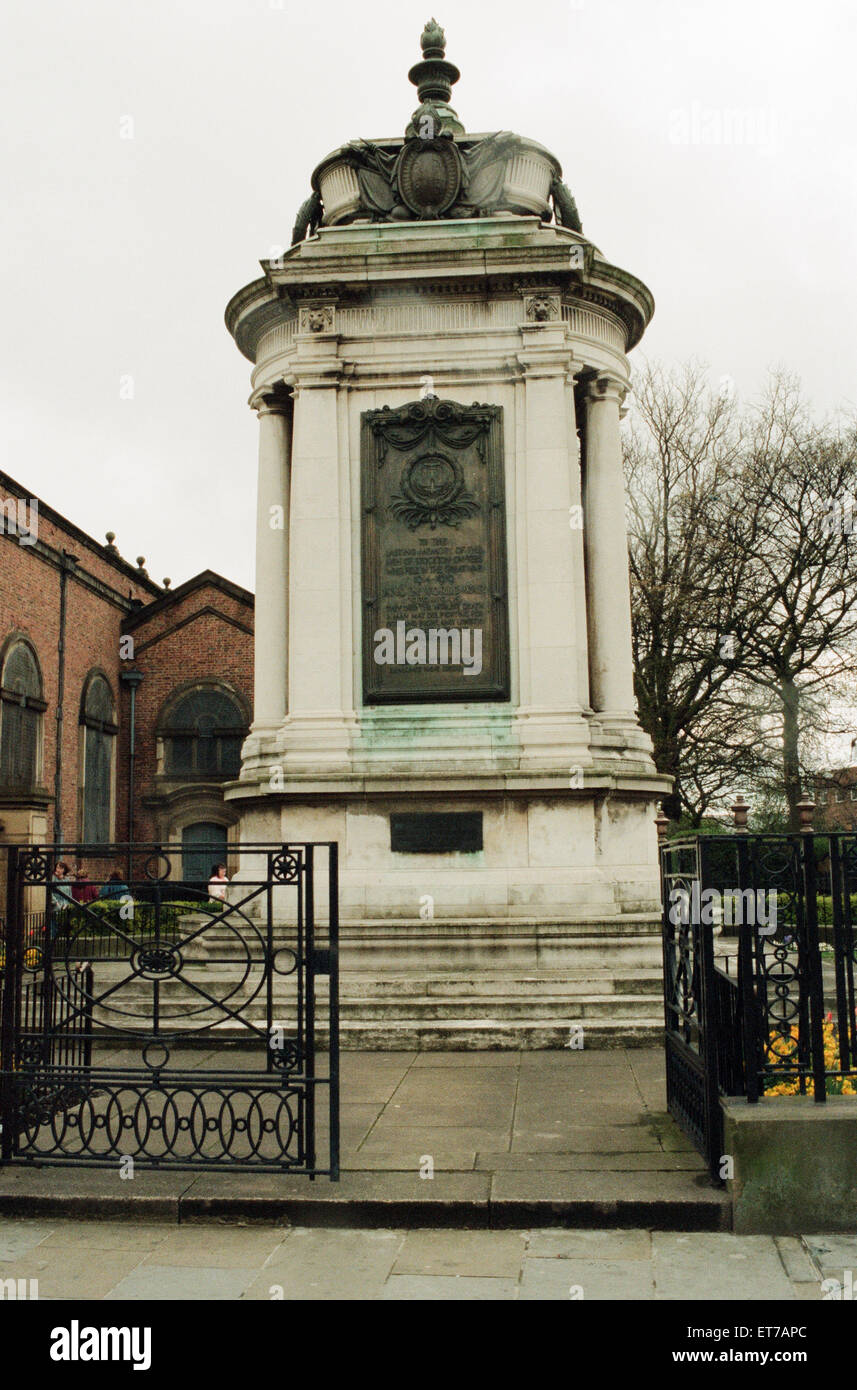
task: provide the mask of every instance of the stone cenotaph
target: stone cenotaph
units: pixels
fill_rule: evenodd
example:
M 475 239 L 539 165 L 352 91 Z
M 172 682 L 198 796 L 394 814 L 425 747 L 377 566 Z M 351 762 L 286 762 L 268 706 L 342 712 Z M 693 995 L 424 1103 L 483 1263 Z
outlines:
M 620 418 L 629 378 L 628 357 L 654 312 L 646 285 L 609 262 L 585 235 L 558 161 L 543 145 L 507 131 L 468 135 L 449 101 L 460 72 L 446 59 L 444 33 L 432 19 L 421 36 L 423 58 L 409 72 L 420 102 L 401 138 L 350 141 L 318 163 L 288 251 L 230 300 L 228 330 L 253 366 L 251 405 L 259 415 L 255 710 L 239 777 L 226 791 L 241 812 L 241 840 L 339 841 L 344 975 L 422 979 L 427 996 L 376 1018 L 353 1016 L 364 1045 L 422 1045 L 557 1044 L 577 1006 L 547 1009 L 561 982 L 578 979 L 576 998 L 608 999 L 592 1026 L 600 1037 L 621 1040 L 660 1025 L 656 977 L 660 958 L 655 808 L 667 789 L 635 711 Z M 460 1006 L 430 1006 L 438 997 L 454 978 Z

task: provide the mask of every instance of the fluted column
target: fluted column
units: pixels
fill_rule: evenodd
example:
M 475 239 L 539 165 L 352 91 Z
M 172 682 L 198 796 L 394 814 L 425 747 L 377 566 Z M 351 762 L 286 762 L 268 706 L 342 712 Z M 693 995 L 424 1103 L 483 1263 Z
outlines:
M 603 375 L 592 380 L 587 389 L 586 448 L 584 475 L 584 539 L 586 574 L 591 703 L 594 712 L 626 720 L 636 720 L 633 677 L 630 592 L 625 507 L 626 500 L 620 434 L 620 409 L 627 386 L 615 377 Z
M 283 723 L 288 707 L 289 518 L 291 455 L 291 401 L 283 390 L 253 400 L 259 419 L 259 458 L 257 503 L 254 713 L 254 730 L 277 728 Z
M 523 328 L 524 350 L 517 355 L 522 371 L 526 471 L 522 515 L 520 597 L 520 705 L 526 710 L 550 711 L 554 715 L 580 708 L 574 601 L 575 579 L 572 537 L 569 526 L 570 509 L 575 499 L 572 485 L 573 475 L 569 460 L 574 435 L 568 412 L 570 351 L 562 323 L 546 323 Z
M 289 678 L 289 712 L 282 745 L 286 769 L 346 769 L 353 723 L 350 552 L 351 525 L 346 422 L 343 411 L 342 371 L 335 328 L 335 304 L 302 308 L 296 353 L 290 368 L 295 400 L 291 495 Z

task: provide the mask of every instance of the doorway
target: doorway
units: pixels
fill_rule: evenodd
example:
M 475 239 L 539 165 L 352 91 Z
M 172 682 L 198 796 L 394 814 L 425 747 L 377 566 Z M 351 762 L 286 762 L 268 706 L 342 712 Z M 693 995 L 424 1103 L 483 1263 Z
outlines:
M 182 878 L 186 884 L 195 886 L 208 884 L 214 865 L 227 862 L 227 827 L 217 823 L 202 821 L 184 827 L 182 831 Z

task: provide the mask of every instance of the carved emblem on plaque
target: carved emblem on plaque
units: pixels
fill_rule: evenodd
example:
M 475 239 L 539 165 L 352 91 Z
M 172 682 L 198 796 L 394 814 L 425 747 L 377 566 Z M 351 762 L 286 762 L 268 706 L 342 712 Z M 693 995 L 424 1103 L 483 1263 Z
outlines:
M 456 460 L 442 454 L 432 453 L 417 457 L 403 468 L 400 481 L 400 493 L 394 495 L 390 504 L 390 514 L 403 520 L 412 531 L 424 524 L 434 531 L 439 524 L 457 527 L 463 519 L 478 512 L 479 508 L 472 494 L 465 486 L 462 469 Z
M 456 201 L 461 185 L 461 163 L 459 154 L 451 139 L 418 140 L 407 141 L 403 148 L 398 167 L 398 189 L 403 202 L 420 219 L 438 218 Z

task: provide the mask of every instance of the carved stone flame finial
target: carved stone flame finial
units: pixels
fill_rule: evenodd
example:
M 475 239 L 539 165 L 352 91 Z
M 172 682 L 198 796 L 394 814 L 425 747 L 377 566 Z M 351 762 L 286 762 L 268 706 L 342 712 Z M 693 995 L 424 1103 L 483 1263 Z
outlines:
M 412 67 L 408 75 L 410 80 L 418 89 L 420 103 L 432 102 L 449 103 L 452 87 L 458 80 L 461 74 L 456 66 L 445 60 L 445 33 L 433 18 L 426 26 L 421 36 L 423 60 Z
M 425 58 L 443 58 L 445 54 L 445 33 L 433 16 L 426 24 L 421 36 L 421 47 Z

